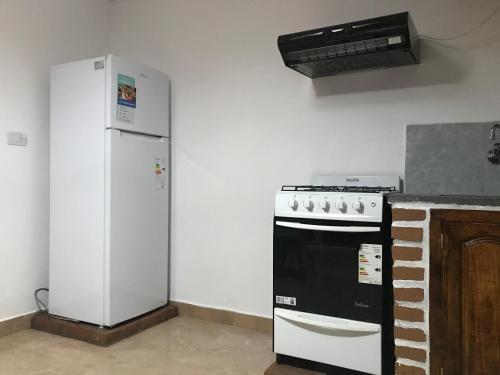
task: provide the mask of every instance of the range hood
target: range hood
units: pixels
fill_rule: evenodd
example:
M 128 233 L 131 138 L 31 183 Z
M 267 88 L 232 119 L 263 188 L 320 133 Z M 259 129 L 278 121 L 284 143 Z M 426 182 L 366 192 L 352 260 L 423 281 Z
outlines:
M 320 77 L 361 70 L 408 65 L 419 63 L 419 50 L 418 35 L 408 12 L 396 14 L 301 32 L 278 36 L 278 46 L 286 66 L 311 78 Z

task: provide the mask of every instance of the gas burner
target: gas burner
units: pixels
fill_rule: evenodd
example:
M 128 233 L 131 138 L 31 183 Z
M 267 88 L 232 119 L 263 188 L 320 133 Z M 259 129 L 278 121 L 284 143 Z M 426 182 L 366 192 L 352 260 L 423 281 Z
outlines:
M 368 193 L 395 192 L 397 187 L 369 186 L 337 186 L 315 185 L 284 185 L 281 190 L 284 191 L 293 191 L 316 192 L 342 192 L 346 193 L 350 192 L 357 193 Z

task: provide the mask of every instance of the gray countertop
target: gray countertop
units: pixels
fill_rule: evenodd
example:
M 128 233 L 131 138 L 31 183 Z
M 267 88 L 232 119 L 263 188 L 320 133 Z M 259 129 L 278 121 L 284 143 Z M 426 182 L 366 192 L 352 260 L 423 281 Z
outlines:
M 388 195 L 388 202 L 392 204 L 401 203 L 422 203 L 445 204 L 460 205 L 483 206 L 489 206 L 500 207 L 500 196 L 482 196 L 448 195 L 440 195 L 422 194 L 424 195 L 414 194 L 394 193 Z

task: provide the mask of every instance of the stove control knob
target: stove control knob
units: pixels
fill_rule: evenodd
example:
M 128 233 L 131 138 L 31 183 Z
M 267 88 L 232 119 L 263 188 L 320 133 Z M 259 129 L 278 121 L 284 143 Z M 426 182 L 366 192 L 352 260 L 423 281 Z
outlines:
M 304 200 L 303 204 L 306 209 L 310 211 L 313 209 L 314 205 L 313 201 L 310 199 L 306 199 L 308 200 Z
M 293 198 L 288 201 L 288 205 L 291 209 L 296 210 L 298 207 L 298 201 L 295 199 Z
M 323 211 L 328 212 L 330 208 L 330 203 L 326 200 L 321 200 L 319 203 L 320 207 Z
M 363 212 L 364 208 L 364 206 L 362 202 L 358 201 L 354 201 L 352 204 L 352 208 L 358 212 L 360 213 Z
M 340 200 L 335 203 L 335 206 L 339 211 L 344 212 L 345 212 L 347 207 L 345 202 L 341 200 Z

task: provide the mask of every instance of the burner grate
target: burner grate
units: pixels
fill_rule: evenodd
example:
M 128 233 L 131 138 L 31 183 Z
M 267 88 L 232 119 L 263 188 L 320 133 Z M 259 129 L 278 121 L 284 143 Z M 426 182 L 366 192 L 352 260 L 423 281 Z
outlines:
M 321 185 L 323 186 L 307 185 L 282 185 L 282 191 L 300 191 L 323 192 L 343 192 L 366 193 L 396 192 L 396 187 L 368 186 L 329 186 Z

